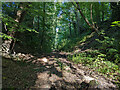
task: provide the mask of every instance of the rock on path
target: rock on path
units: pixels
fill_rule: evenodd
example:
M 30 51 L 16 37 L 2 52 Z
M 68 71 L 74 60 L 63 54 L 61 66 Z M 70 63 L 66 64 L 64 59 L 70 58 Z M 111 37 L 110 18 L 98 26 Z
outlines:
M 106 88 L 110 90 L 113 90 L 111 89 L 116 88 L 116 84 L 115 86 L 111 81 L 106 80 L 103 76 L 97 75 L 99 74 L 94 73 L 94 71 L 90 71 L 89 69 L 84 69 L 85 67 L 81 65 L 77 65 L 72 63 L 73 62 L 68 61 L 64 58 L 60 57 L 59 58 L 58 57 L 59 61 L 56 61 L 53 57 L 53 56 L 48 58 L 48 62 L 47 63 L 46 61 L 44 65 L 48 68 L 45 71 L 38 74 L 38 80 L 36 82 L 35 88 L 36 87 L 40 88 L 55 89 L 57 90 L 62 89 L 60 90 L 64 89 L 68 89 L 72 88 L 74 89 L 81 88 L 81 89 L 85 88 L 89 90 L 90 88 L 94 88 L 104 90 Z M 59 63 L 63 63 L 61 64 L 64 65 L 63 69 L 61 69 Z M 88 74 L 90 73 L 92 72 L 92 74 Z
M 83 90 L 88 90 L 92 88 L 94 88 L 104 90 L 106 87 L 107 89 L 108 90 L 112 90 L 113 88 L 115 89 L 118 87 L 115 85 L 109 80 L 105 78 L 104 77 L 104 76 L 99 75 L 93 71 L 88 68 L 83 66 L 80 64 L 75 64 L 71 62 L 66 60 L 66 53 L 56 53 L 54 52 L 49 55 L 45 55 L 42 57 L 36 57 L 29 54 L 26 55 L 22 54 L 16 56 L 18 61 L 19 60 L 22 59 L 23 61 L 26 60 L 26 62 L 31 62 L 35 64 L 36 64 L 36 68 L 33 68 L 41 71 L 38 73 L 37 71 L 37 79 L 35 83 L 36 83 L 35 85 L 30 88 L 42 89 L 45 88 L 49 90 L 49 89 L 60 90 L 66 89 L 68 90 L 72 88 L 76 90 L 77 89 L 79 88 Z M 69 54 L 68 52 L 67 54 Z

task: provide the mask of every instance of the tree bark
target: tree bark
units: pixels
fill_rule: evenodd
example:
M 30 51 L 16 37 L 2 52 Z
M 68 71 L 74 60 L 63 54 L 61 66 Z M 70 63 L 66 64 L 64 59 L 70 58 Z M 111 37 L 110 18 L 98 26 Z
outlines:
M 17 11 L 17 15 L 15 20 L 17 23 L 16 25 L 15 23 L 14 29 L 15 30 L 10 33 L 10 36 L 14 38 L 15 39 L 11 39 L 10 48 L 9 47 L 10 53 L 10 54 L 14 52 L 13 50 L 16 42 L 16 39 L 19 34 L 19 32 L 17 31 L 19 28 L 20 23 L 22 22 L 26 13 L 26 11 L 24 11 L 25 6 L 24 6 L 22 2 L 21 2 L 19 6 L 20 9 L 22 9 Z M 27 7 L 27 6 L 26 5 L 26 7 Z

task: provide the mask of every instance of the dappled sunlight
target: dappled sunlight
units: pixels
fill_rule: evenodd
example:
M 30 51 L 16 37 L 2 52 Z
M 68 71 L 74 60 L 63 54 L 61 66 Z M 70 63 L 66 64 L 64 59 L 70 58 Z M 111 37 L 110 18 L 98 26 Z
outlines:
M 41 59 L 42 61 L 46 63 L 47 61 L 48 63 L 48 59 L 45 57 Z
M 68 3 L 62 2 L 56 2 L 58 1 L 48 3 L 44 2 L 2 2 L 2 22 L 1 26 L 2 28 L 2 32 L 0 32 L 0 36 L 2 41 L 2 47 L 0 51 L 2 52 L 1 56 L 3 57 L 2 68 L 2 72 L 3 89 L 6 88 L 22 90 L 30 89 L 34 88 L 39 90 L 44 88 L 48 90 L 66 90 L 73 89 L 78 90 L 78 89 L 82 90 L 97 89 L 103 90 L 105 88 L 109 90 L 113 89 L 120 88 L 120 67 L 119 69 L 120 61 L 120 24 L 119 26 L 120 20 L 120 1 L 118 2 L 73 2 Z
M 93 76 L 95 76 L 95 75 L 94 73 L 92 77 L 90 76 L 89 77 L 89 72 L 92 72 L 91 75 L 92 75 L 93 71 L 91 71 L 88 69 L 83 68 L 82 64 L 81 66 L 80 64 L 79 67 L 75 64 L 72 62 L 68 61 L 63 57 L 65 56 L 61 57 L 59 57 L 57 56 L 62 56 L 63 54 L 62 55 L 58 53 L 54 53 L 54 55 L 53 53 L 51 57 L 49 54 L 46 59 L 46 57 L 38 58 L 40 57 L 35 57 L 33 58 L 37 58 L 30 61 L 37 61 L 37 63 L 34 63 L 34 67 L 32 67 L 32 69 L 34 72 L 34 75 L 36 75 L 36 79 L 34 81 L 34 85 L 30 86 L 32 88 L 49 88 L 49 89 L 54 87 L 54 88 L 58 89 L 56 88 L 65 88 L 63 89 L 67 88 L 68 89 L 70 87 L 74 88 L 77 87 L 81 87 L 77 85 L 79 85 L 83 82 L 87 83 L 88 85 L 91 81 L 100 82 L 103 88 L 104 87 L 109 87 L 111 86 L 116 87 L 112 84 L 108 85 L 110 84 L 101 76 L 97 75 L 97 78 Z M 52 58 L 54 56 L 58 58 Z M 61 86 L 56 86 L 59 84 Z M 33 73 L 33 72 L 29 72 L 29 73 Z M 29 81 L 32 79 L 28 78 L 31 79 L 27 81 Z M 102 83 L 107 82 L 104 84 Z M 98 79 L 102 78 L 101 79 L 101 80 Z M 4 83 L 6 83 L 5 80 Z M 64 84 L 67 83 L 69 84 Z M 21 60 L 20 62 L 22 62 Z M 34 62 L 30 62 L 32 63 Z M 26 70 L 28 70 L 27 68 Z M 87 71 L 88 73 L 86 73 Z

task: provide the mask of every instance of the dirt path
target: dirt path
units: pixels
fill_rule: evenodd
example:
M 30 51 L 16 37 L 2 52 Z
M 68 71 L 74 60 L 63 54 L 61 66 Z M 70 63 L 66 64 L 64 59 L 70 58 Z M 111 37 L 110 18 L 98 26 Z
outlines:
M 110 90 L 113 90 L 111 89 L 116 88 L 116 85 L 113 84 L 112 81 L 108 80 L 103 76 L 99 75 L 93 71 L 88 68 L 83 66 L 80 64 L 75 64 L 67 60 L 66 59 L 67 54 L 69 54 L 70 53 L 65 53 L 53 52 L 53 53 L 39 57 L 39 54 L 37 57 L 30 55 L 26 56 L 28 55 L 21 54 L 20 57 L 21 58 L 27 62 L 32 63 L 36 66 L 33 69 L 34 73 L 36 76 L 36 80 L 34 81 L 34 85 L 31 85 L 30 88 L 39 89 L 45 88 L 48 89 L 57 89 L 55 90 L 64 89 L 68 89 L 72 88 L 74 89 L 78 89 L 78 88 L 86 90 L 89 89 L 94 88 L 98 89 L 102 89 L 106 88 Z M 32 72 L 31 73 L 32 75 Z M 34 78 L 34 75 L 33 76 Z

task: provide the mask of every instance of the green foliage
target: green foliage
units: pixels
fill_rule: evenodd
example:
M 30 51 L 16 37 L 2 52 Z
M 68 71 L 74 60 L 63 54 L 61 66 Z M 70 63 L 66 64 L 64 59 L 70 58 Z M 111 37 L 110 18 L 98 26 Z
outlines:
M 86 55 L 86 53 L 80 53 L 82 54 L 74 55 L 72 57 L 72 61 L 76 63 L 85 63 L 83 64 L 87 63 L 85 64 L 90 64 L 94 59 L 89 56 Z
M 74 47 L 78 45 L 83 42 L 84 42 L 89 38 L 90 38 L 95 34 L 90 32 L 92 31 L 87 31 L 89 32 L 85 32 L 81 34 L 81 37 L 72 37 L 68 39 L 64 38 L 60 38 L 63 39 L 59 42 L 58 43 L 58 50 L 67 51 L 67 52 L 72 51 L 73 51 Z
M 52 28 L 56 27 L 54 25 L 55 23 L 54 19 L 56 15 L 55 13 L 56 11 L 54 9 L 54 3 L 46 3 L 42 2 L 38 3 L 29 3 L 29 5 L 28 6 L 28 2 L 24 3 L 19 3 L 15 2 L 14 4 L 11 2 L 6 3 L 8 2 L 2 4 L 3 10 L 3 20 L 2 18 L 3 26 L 3 32 L 1 36 L 4 40 L 6 39 L 10 39 L 10 38 L 14 39 L 14 38 L 20 42 L 16 42 L 15 46 L 19 44 L 18 48 L 16 49 L 20 49 L 23 50 L 28 53 L 28 52 L 33 53 L 46 53 L 51 52 L 54 46 L 54 29 Z M 22 10 L 20 11 L 23 12 L 21 16 L 19 15 L 18 17 L 18 10 Z M 16 22 L 16 19 L 20 16 L 20 22 Z M 9 35 L 9 31 L 12 35 L 14 32 L 14 36 L 13 34 L 11 38 Z M 23 9 L 22 9 L 18 6 L 22 5 L 23 7 Z M 15 33 L 17 33 L 17 36 L 15 36 Z M 45 7 L 44 6 L 45 4 Z M 45 12 L 44 10 L 45 9 Z M 48 21 L 50 22 L 47 22 Z
M 120 21 L 116 21 L 112 22 L 112 26 L 111 24 L 112 28 L 113 26 L 117 26 L 120 27 Z
M 68 40 L 62 40 L 59 44 L 58 42 L 59 46 L 58 49 L 64 51 L 72 51 L 74 47 L 77 43 L 78 40 L 79 42 L 80 38 L 72 38 Z
M 115 81 L 119 82 L 119 76 L 116 76 L 116 78 L 114 78 L 114 75 L 119 74 L 120 74 L 120 70 L 119 65 L 117 65 L 114 63 L 110 61 L 109 61 L 105 58 L 106 56 L 106 54 L 99 53 L 101 52 L 97 50 L 92 50 L 94 51 L 89 51 L 77 54 L 72 55 L 74 56 L 69 55 L 67 58 L 69 59 L 67 60 L 70 60 L 77 64 L 80 63 L 86 66 L 87 66 L 92 69 L 99 72 L 100 73 L 104 75 L 107 75 L 107 77 L 112 77 L 110 78 L 117 80 Z
M 111 38 L 107 36 L 103 36 L 104 39 L 103 40 L 97 39 L 96 39 L 100 44 L 101 42 L 101 47 L 99 48 L 101 51 L 101 52 L 106 54 L 106 57 L 105 58 L 111 61 L 114 61 L 116 63 L 120 62 L 120 58 L 119 51 L 116 47 L 116 45 L 119 45 L 115 43 L 117 42 L 116 41 L 115 38 Z
M 108 77 L 113 79 L 116 80 L 117 83 L 119 83 L 119 76 L 114 77 L 114 75 L 116 75 L 120 73 L 120 69 L 118 63 L 119 65 L 120 59 L 119 49 L 118 47 L 120 46 L 119 41 L 119 37 L 117 40 L 116 37 L 111 37 L 106 35 L 104 30 L 101 30 L 101 32 L 99 32 L 100 37 L 103 37 L 99 39 L 96 39 L 96 41 L 100 43 L 100 46 L 97 46 L 97 49 L 99 50 L 93 50 L 87 51 L 83 53 L 75 54 L 72 56 L 68 56 L 68 59 L 74 62 L 75 63 L 80 63 L 93 69 L 94 70 L 95 70 L 102 74 L 107 76 Z M 85 39 L 87 38 L 83 39 L 85 38 L 82 39 L 84 40 L 79 42 L 87 41 L 90 38 Z
M 1 33 L 0 36 L 1 37 L 4 39 L 11 39 L 12 37 L 7 35 L 3 33 Z

